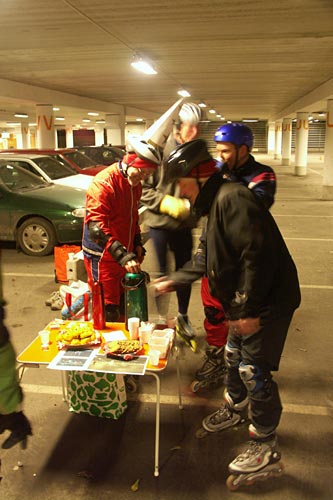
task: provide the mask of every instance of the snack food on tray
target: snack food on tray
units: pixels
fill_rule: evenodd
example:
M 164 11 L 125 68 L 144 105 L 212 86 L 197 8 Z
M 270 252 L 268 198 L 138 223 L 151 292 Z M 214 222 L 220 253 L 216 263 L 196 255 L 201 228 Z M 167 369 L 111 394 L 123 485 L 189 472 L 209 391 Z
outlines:
M 83 322 L 73 321 L 65 325 L 61 325 L 58 332 L 57 337 L 58 348 L 69 347 L 85 347 L 92 346 L 100 344 L 101 340 L 100 334 L 94 330 L 92 323 L 88 322 Z
M 108 342 L 104 345 L 104 351 L 107 352 L 117 355 L 131 354 L 135 354 L 141 349 L 140 342 L 139 340 L 116 340 Z

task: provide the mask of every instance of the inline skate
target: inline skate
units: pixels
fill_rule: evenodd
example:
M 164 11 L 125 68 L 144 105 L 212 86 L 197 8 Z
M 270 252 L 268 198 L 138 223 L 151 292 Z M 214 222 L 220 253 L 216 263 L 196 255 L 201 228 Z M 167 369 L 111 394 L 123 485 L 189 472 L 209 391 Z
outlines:
M 197 392 L 200 388 L 204 388 L 208 386 L 213 388 L 223 384 L 226 368 L 224 361 L 224 346 L 220 347 L 212 346 L 208 346 L 206 350 L 203 366 L 198 370 L 197 369 L 195 376 L 195 380 L 191 384 L 191 389 L 193 393 Z
M 197 344 L 195 338 L 195 334 L 192 326 L 187 316 L 187 315 L 178 314 L 177 319 L 176 328 L 175 328 L 177 336 L 194 352 L 198 351 L 197 350 Z
M 243 485 L 248 486 L 253 484 L 257 481 L 265 480 L 271 477 L 275 477 L 280 476 L 283 472 L 283 464 L 280 462 L 281 454 L 278 448 L 276 436 L 265 441 L 253 439 L 248 443 L 248 447 L 229 464 L 229 471 L 231 474 L 227 479 L 226 484 L 229 490 L 234 491 Z
M 247 410 L 248 402 L 247 398 L 240 403 L 236 404 L 233 403 L 228 393 L 225 393 L 225 400 L 222 405 L 218 410 L 204 418 L 202 421 L 202 427 L 196 431 L 196 437 L 201 438 L 206 437 L 208 434 L 217 432 L 245 423 L 247 420 Z

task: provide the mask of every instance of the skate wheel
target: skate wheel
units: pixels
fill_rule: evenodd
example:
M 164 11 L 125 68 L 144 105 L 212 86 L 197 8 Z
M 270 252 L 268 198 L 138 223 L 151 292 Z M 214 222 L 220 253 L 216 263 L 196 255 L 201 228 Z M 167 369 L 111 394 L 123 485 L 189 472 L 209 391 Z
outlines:
M 202 427 L 198 429 L 195 434 L 196 438 L 201 439 L 206 437 L 209 433 L 209 432 Z
M 227 488 L 231 491 L 235 491 L 239 488 L 239 484 L 236 483 L 238 475 L 231 475 L 227 478 L 226 483 Z
M 191 383 L 190 388 L 193 393 L 195 393 L 200 389 L 201 385 L 202 384 L 198 381 L 196 380 Z

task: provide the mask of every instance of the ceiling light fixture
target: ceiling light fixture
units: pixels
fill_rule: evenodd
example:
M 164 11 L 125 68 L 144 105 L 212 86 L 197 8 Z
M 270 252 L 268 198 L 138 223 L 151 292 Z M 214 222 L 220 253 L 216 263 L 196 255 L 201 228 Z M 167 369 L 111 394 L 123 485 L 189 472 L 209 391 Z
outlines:
M 137 70 L 145 74 L 152 75 L 157 74 L 157 72 L 150 61 L 148 59 L 136 54 L 133 59 L 131 63 L 132 68 L 133 67 Z
M 87 114 L 90 116 L 99 116 L 99 113 L 93 112 L 88 112 Z
M 82 122 L 86 123 L 90 123 L 91 120 L 89 119 L 82 119 Z
M 96 120 L 96 124 L 104 124 L 105 122 L 105 120 L 101 119 L 103 120 Z
M 66 119 L 63 117 L 55 117 L 56 120 L 60 121 L 64 121 Z
M 212 109 L 211 110 L 210 108 L 209 113 L 214 114 L 216 114 L 216 110 Z
M 254 123 L 260 121 L 257 119 L 242 119 L 242 122 L 249 123 Z
M 53 107 L 53 111 L 58 111 L 61 109 L 58 107 Z
M 203 102 L 201 102 L 197 105 L 202 108 L 206 108 L 208 106 Z
M 185 89 L 181 89 L 177 92 L 178 94 L 179 95 L 183 97 L 189 97 L 192 95 Z
M 28 114 L 22 113 L 15 113 L 14 116 L 18 118 L 28 118 Z

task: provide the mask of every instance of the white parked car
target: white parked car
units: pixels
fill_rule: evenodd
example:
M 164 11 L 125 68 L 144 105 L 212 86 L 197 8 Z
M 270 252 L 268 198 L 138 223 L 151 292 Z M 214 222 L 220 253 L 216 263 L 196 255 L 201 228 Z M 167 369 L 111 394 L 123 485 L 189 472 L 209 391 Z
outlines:
M 48 182 L 71 187 L 81 189 L 86 191 L 93 177 L 86 175 L 78 174 L 76 170 L 70 166 L 66 165 L 51 157 L 46 155 L 18 153 L 0 153 L 0 159 L 7 160 L 11 164 L 22 168 L 42 178 Z

